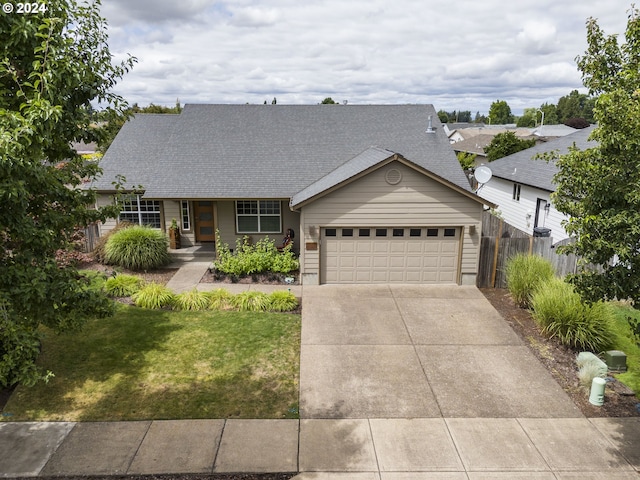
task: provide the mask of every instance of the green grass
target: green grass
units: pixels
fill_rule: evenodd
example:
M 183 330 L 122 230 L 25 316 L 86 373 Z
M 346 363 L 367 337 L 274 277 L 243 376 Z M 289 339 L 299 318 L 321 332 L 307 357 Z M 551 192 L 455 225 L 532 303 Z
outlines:
M 631 334 L 631 330 L 627 321 L 628 315 L 640 320 L 640 311 L 621 304 L 612 303 L 615 317 L 614 326 L 617 336 L 615 349 L 622 351 L 627 355 L 627 372 L 615 375 L 619 380 L 636 392 L 636 396 L 640 399 L 640 348 L 633 339 Z
M 300 316 L 288 314 L 221 311 L 192 312 L 188 311 L 149 310 L 121 305 L 113 318 L 90 321 L 80 333 L 58 335 L 46 330 L 40 362 L 56 374 L 47 384 L 40 384 L 32 388 L 18 387 L 4 409 L 7 419 L 18 421 L 100 421 L 197 418 L 297 418 L 300 329 Z

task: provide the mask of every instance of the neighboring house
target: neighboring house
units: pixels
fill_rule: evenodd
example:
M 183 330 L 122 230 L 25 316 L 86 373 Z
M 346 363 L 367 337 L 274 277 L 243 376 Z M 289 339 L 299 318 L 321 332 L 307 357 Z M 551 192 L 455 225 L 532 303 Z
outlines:
M 554 161 L 547 162 L 541 159 L 535 159 L 535 155 L 556 151 L 560 154 L 566 154 L 569 148 L 574 145 L 582 150 L 594 146 L 594 142 L 588 142 L 587 140 L 594 127 L 590 127 L 565 136 L 557 138 L 486 164 L 491 169 L 493 176 L 478 192 L 480 196 L 499 206 L 499 211 L 505 222 L 529 234 L 533 234 L 536 227 L 550 229 L 554 242 L 569 238 L 561 224 L 567 217 L 555 209 L 550 198 L 551 193 L 556 190 L 552 180 L 558 170 Z
M 552 124 L 550 125 L 543 125 L 539 126 L 532 130 L 532 134 L 541 137 L 545 137 L 551 139 L 557 137 L 561 137 L 573 134 L 579 130 L 563 124 Z
M 479 135 L 474 135 L 464 140 L 458 141 L 452 144 L 452 147 L 456 153 L 462 152 L 476 155 L 476 167 L 482 163 L 486 162 L 486 154 L 484 150 L 491 142 L 495 135 L 487 134 L 481 134 Z
M 89 143 L 79 142 L 73 142 L 71 146 L 79 155 L 94 155 L 97 150 L 97 145 L 93 142 Z
M 533 129 L 525 128 L 517 128 L 514 126 L 505 125 L 501 126 L 474 126 L 470 124 L 471 126 L 454 130 L 444 130 L 448 133 L 449 140 L 456 154 L 462 152 L 476 155 L 475 165 L 478 166 L 487 161 L 486 158 L 485 148 L 491 143 L 496 135 L 510 131 L 514 133 L 519 139 L 524 140 L 534 139 L 537 141 L 547 141 L 547 138 L 540 138 Z
M 304 284 L 335 283 L 433 283 L 474 284 L 478 267 L 482 209 L 486 202 L 471 190 L 432 105 L 376 106 L 186 105 L 181 115 L 138 114 L 123 126 L 100 163 L 104 173 L 92 186 L 98 190 L 100 206 L 113 201 L 113 182 L 119 174 L 127 178 L 125 187 L 131 192 L 140 184 L 143 191 L 130 195 L 122 205 L 121 219 L 166 230 L 174 217 L 180 226 L 183 246 L 214 242 L 217 229 L 223 241 L 232 245 L 246 234 L 256 241 L 266 235 L 280 241 L 288 227 L 295 231 L 294 245 L 300 256 L 301 277 Z M 100 226 L 103 234 L 115 226 L 116 220 Z M 431 116 L 434 129 L 428 129 Z

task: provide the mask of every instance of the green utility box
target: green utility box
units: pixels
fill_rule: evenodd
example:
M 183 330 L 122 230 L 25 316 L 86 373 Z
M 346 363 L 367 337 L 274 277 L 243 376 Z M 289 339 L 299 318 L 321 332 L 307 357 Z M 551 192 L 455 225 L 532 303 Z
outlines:
M 609 371 L 616 372 L 627 372 L 627 367 L 626 360 L 627 358 L 625 353 L 621 351 L 615 350 L 610 351 L 606 351 L 604 355 L 604 360 L 608 367 Z

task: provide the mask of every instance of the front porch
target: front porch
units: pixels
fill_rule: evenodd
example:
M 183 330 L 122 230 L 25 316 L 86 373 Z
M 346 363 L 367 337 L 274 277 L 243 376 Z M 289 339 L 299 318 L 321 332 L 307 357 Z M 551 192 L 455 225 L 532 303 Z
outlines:
M 207 261 L 212 262 L 215 258 L 215 243 L 202 243 L 178 249 L 169 249 L 169 253 L 173 262 L 200 261 L 200 262 Z

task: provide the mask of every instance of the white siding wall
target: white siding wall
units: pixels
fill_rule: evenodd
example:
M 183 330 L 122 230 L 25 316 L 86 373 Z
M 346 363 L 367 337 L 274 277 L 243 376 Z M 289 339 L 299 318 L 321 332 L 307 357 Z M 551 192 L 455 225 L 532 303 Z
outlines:
M 368 227 L 383 226 L 387 227 L 438 226 L 464 227 L 461 252 L 461 282 L 474 284 L 478 266 L 482 205 L 455 191 L 398 162 L 393 162 L 303 207 L 301 222 L 301 268 L 304 281 L 309 284 L 319 283 L 320 251 L 320 228 L 329 226 L 354 227 Z M 385 174 L 391 168 L 396 168 L 402 172 L 402 181 L 396 185 L 389 185 L 385 180 Z M 318 250 L 308 250 L 304 248 L 306 242 L 318 244 Z M 475 233 L 470 233 L 470 226 L 475 226 Z
M 542 219 L 538 226 L 550 228 L 553 241 L 557 242 L 569 238 L 561 224 L 566 216 L 556 210 L 551 202 L 549 192 L 525 185 L 521 185 L 520 201 L 513 200 L 513 182 L 499 178 L 494 177 L 481 188 L 478 195 L 498 205 L 498 210 L 505 222 L 532 236 L 535 222 L 537 199 L 544 199 L 551 204 L 548 214 L 543 214 Z

